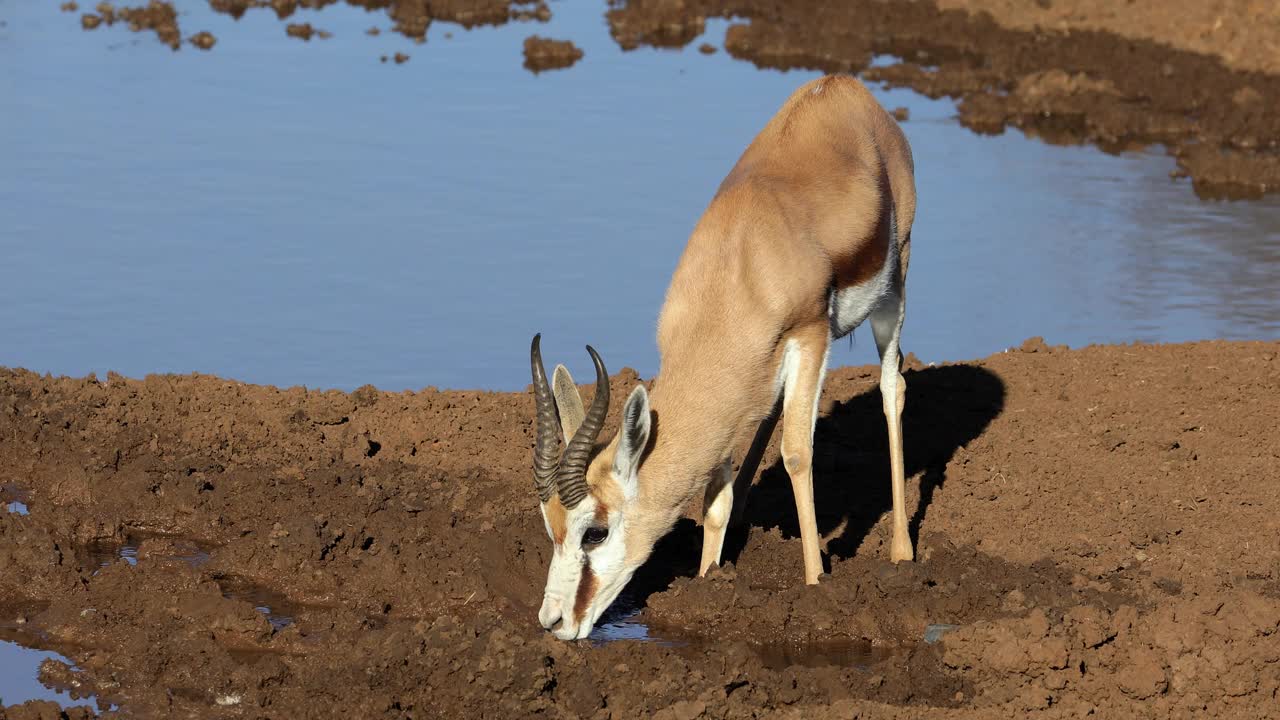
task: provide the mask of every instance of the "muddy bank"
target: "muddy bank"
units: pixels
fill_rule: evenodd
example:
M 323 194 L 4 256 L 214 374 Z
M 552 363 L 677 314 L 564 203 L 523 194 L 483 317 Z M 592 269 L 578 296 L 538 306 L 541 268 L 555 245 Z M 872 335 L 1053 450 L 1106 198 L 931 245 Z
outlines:
M 531 400 L 527 394 L 434 391 L 385 393 L 366 386 L 351 394 L 253 386 L 210 376 L 52 378 L 0 370 L 0 484 L 28 513 L 0 512 L 0 607 L 21 609 L 27 643 L 63 653 L 84 692 L 146 717 L 431 717 L 447 715 L 589 717 L 778 717 L 801 715 L 976 718 L 1011 714 L 1259 717 L 1275 706 L 1280 680 L 1279 440 L 1273 431 L 1280 404 L 1280 342 L 1059 349 L 1035 340 L 981 362 L 909 369 L 906 422 L 909 509 L 920 562 L 896 567 L 887 562 L 888 474 L 884 426 L 872 367 L 832 371 L 817 429 L 816 491 L 829 574 L 817 588 L 800 587 L 800 549 L 786 476 L 771 449 L 747 505 L 748 527 L 729 537 L 726 566 L 703 580 L 690 579 L 701 531 L 687 519 L 664 541 L 627 596 L 656 642 L 563 643 L 542 632 L 535 621 L 549 550 L 530 482 Z M 637 381 L 626 369 L 612 380 L 619 397 Z M 35 706 L 0 711 L 7 718 L 38 712 Z
M 1179 49 L 1216 56 L 1232 69 L 1273 73 L 1280 72 L 1280 5 L 1260 0 L 1223 0 L 1209 3 L 1196 0 L 1128 0 L 1121 2 L 1104 0 L 938 0 L 938 7 L 988 13 L 999 25 L 1022 30 L 1088 30 L 1109 32 L 1128 37 L 1147 39 Z
M 940 8 L 932 2 L 888 2 L 869 0 L 835 3 L 805 0 L 784 5 L 758 0 L 630 0 L 607 13 L 613 34 L 623 48 L 647 45 L 666 47 L 688 45 L 701 31 L 707 16 L 746 19 L 730 27 L 725 43 L 731 55 L 771 69 L 800 68 L 859 73 L 869 79 L 916 90 L 932 97 L 958 98 L 961 124 L 981 132 L 998 133 L 1011 126 L 1056 142 L 1091 142 L 1111 151 L 1155 142 L 1166 145 L 1202 195 L 1251 196 L 1280 189 L 1280 117 L 1268 110 L 1280 104 L 1280 75 L 1230 68 L 1222 59 L 1228 45 L 1215 46 L 1203 54 L 1162 44 L 1134 31 L 1136 21 L 1101 30 L 999 24 L 990 14 Z M 977 10 L 1012 13 L 1012 4 L 978 1 L 963 4 Z M 882 54 L 896 55 L 901 60 L 884 67 L 869 68 L 873 56 Z M 1075 2 L 1041 4 L 1070 9 Z M 1163 18 L 1182 18 L 1172 9 Z

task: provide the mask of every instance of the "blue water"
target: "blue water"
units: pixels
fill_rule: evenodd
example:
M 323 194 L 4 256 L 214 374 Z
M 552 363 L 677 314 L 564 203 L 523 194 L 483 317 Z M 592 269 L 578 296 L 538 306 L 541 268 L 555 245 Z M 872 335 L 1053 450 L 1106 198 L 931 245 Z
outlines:
M 78 705 L 94 705 L 95 701 L 92 697 L 73 699 L 67 691 L 53 689 L 41 684 L 37 678 L 40 664 L 48 659 L 70 664 L 69 660 L 54 652 L 27 648 L 9 640 L 0 639 L 0 707 L 19 704 L 32 700 L 42 700 L 53 701 L 63 707 Z
M 306 43 L 289 38 L 271 10 L 252 10 L 238 23 L 198 2 L 181 3 L 183 36 L 207 29 L 219 38 L 213 51 L 171 51 L 153 37 L 116 26 L 88 32 L 51 2 L 0 3 L 0 162 L 0 364 L 60 374 L 204 371 L 251 382 L 351 389 L 367 382 L 391 390 L 428 386 L 515 389 L 526 385 L 528 339 L 541 330 L 548 362 L 566 361 L 580 377 L 590 375 L 583 344 L 593 343 L 614 371 L 628 364 L 649 377 L 656 369 L 655 320 L 671 271 L 697 217 L 742 149 L 790 92 L 813 73 L 760 71 L 721 52 L 619 50 L 608 35 L 602 3 L 554 3 L 552 23 L 464 30 L 435 22 L 422 46 L 392 34 L 364 35 L 387 16 L 339 6 L 294 15 L 335 35 Z M 1173 163 L 1158 149 L 1112 157 L 1092 148 L 1055 147 L 1014 134 L 979 138 L 956 125 L 953 104 L 893 90 L 879 93 L 885 105 L 909 107 L 920 200 L 912 257 L 904 347 L 928 362 L 981 357 L 1036 335 L 1061 343 L 1280 337 L 1280 201 L 1207 203 L 1167 177 Z M 535 33 L 574 40 L 587 54 L 575 67 L 536 76 L 521 68 L 523 37 Z M 868 332 L 833 350 L 832 365 L 864 363 L 875 358 Z M 726 23 L 710 22 L 704 41 L 720 45 Z M 403 66 L 377 60 L 397 50 L 412 56 Z

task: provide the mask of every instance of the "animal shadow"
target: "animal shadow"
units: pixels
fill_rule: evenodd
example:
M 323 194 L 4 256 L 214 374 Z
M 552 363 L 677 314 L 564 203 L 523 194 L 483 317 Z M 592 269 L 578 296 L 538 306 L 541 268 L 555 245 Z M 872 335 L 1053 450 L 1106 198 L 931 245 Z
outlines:
M 838 400 L 830 412 L 816 422 L 814 446 L 814 495 L 819 534 L 827 538 L 827 558 L 852 556 L 871 529 L 892 506 L 887 431 L 878 384 L 871 384 L 867 390 L 846 400 Z M 908 392 L 903 416 L 904 458 L 908 490 L 919 474 L 919 500 L 913 511 L 908 499 L 909 531 L 914 545 L 918 540 L 919 529 L 937 489 L 946 482 L 946 465 L 957 450 L 981 435 L 1004 408 L 1005 384 L 991 371 L 971 365 L 951 365 L 904 372 Z M 767 465 L 748 494 L 744 526 L 727 536 L 724 559 L 736 562 L 751 528 L 779 528 L 786 537 L 800 536 L 790 480 L 774 448 L 766 458 Z

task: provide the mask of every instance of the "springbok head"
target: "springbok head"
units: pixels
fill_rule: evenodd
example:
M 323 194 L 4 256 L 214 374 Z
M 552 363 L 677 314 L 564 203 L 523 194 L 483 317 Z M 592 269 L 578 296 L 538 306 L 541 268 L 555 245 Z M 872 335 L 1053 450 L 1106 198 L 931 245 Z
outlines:
M 566 368 L 557 365 L 554 374 L 554 390 L 548 383 L 540 352 L 540 335 L 534 335 L 531 348 L 531 365 L 536 406 L 536 443 L 534 455 L 534 477 L 545 525 L 554 547 L 538 621 L 563 640 L 585 638 L 606 608 L 613 602 L 647 554 L 640 546 L 629 550 L 627 517 L 638 496 L 637 472 L 650 435 L 649 398 L 643 386 L 637 386 L 626 402 L 618 435 L 605 446 L 596 445 L 610 404 L 609 378 L 604 364 L 594 349 L 586 346 L 596 370 L 596 392 L 590 407 L 584 412 L 582 400 Z M 557 434 L 566 442 L 563 454 L 559 453 Z

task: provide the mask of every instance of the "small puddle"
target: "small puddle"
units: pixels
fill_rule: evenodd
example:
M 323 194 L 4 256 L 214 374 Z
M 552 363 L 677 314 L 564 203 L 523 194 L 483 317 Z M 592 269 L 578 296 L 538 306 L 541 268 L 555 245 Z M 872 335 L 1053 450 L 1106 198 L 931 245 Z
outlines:
M 87 566 L 95 568 L 90 574 L 95 575 L 104 568 L 121 561 L 136 567 L 139 561 L 139 548 L 147 539 L 168 539 L 172 544 L 173 552 L 159 553 L 148 553 L 147 559 L 181 560 L 193 568 L 197 568 L 208 562 L 210 558 L 208 550 L 200 544 L 190 539 L 158 535 L 127 534 L 123 542 L 96 542 L 83 546 L 79 552 L 83 554 Z
M 959 628 L 959 625 L 949 624 L 931 624 L 926 627 L 923 637 L 925 644 L 934 644 L 941 640 L 944 635 Z
M 0 506 L 9 513 L 24 516 L 29 514 L 29 492 L 13 484 L 0 484 Z
M 79 705 L 95 705 L 101 710 L 108 708 L 98 705 L 96 697 L 85 690 L 75 676 L 78 671 L 70 660 L 61 654 L 37 647 L 41 642 L 41 636 L 28 624 L 29 608 L 0 607 L 0 700 L 0 707 L 19 704 L 33 700 L 53 701 L 63 708 Z M 46 669 L 42 677 L 41 666 Z
M 265 616 L 275 631 L 279 631 L 293 624 L 301 609 L 300 605 L 289 600 L 285 595 L 240 578 L 226 576 L 216 579 L 225 598 L 249 602 L 253 605 L 254 609 Z
M 139 561 L 139 548 L 147 540 L 160 539 L 170 541 L 172 550 L 168 552 L 148 552 L 141 560 L 159 559 L 183 561 L 193 568 L 199 568 L 210 560 L 209 550 L 201 544 L 186 538 L 175 538 L 171 536 L 129 533 L 123 542 L 96 542 L 83 546 L 79 550 L 87 566 L 93 568 L 90 575 L 96 575 L 103 569 L 121 561 L 135 567 Z M 264 615 L 275 630 L 279 631 L 293 624 L 298 614 L 299 605 L 292 602 L 284 595 L 252 582 L 233 576 L 214 577 L 225 598 L 250 602 L 256 611 Z
M 586 639 L 596 647 L 607 643 L 621 641 L 630 641 L 651 642 L 666 646 L 678 646 L 688 644 L 677 640 L 654 635 L 647 624 L 642 620 L 643 606 L 634 594 L 625 589 L 601 617 Z
M 874 645 L 871 641 L 863 639 L 837 639 L 809 642 L 749 643 L 751 649 L 759 656 L 764 667 L 774 670 L 795 666 L 812 667 L 846 667 L 865 670 L 893 654 L 893 648 Z M 587 638 L 596 648 L 615 641 L 648 642 L 670 647 L 687 647 L 709 642 L 702 638 L 681 639 L 676 636 L 663 633 L 655 633 L 643 619 L 643 607 L 635 596 L 624 591 L 602 617 Z M 928 627 L 950 629 L 956 626 L 932 626 Z

